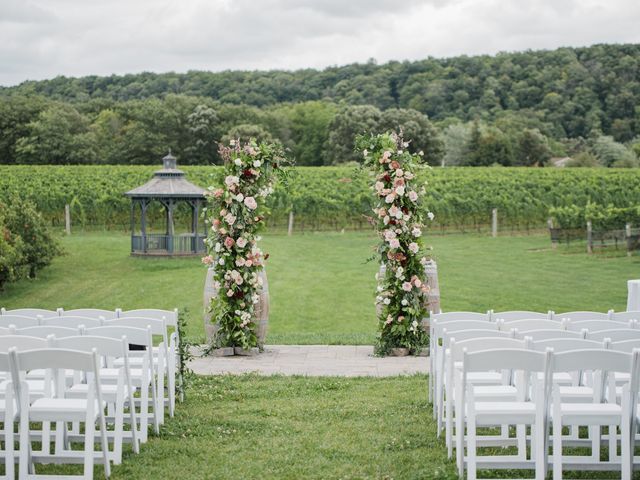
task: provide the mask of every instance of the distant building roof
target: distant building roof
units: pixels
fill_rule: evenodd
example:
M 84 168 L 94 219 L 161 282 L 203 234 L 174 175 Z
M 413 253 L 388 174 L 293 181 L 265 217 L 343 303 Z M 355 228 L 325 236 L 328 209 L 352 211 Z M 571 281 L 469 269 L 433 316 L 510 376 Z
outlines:
M 125 193 L 126 196 L 140 198 L 144 197 L 163 198 L 202 198 L 205 194 L 206 190 L 186 180 L 184 172 L 177 168 L 177 159 L 170 153 L 163 158 L 163 168 L 155 172 L 153 178 L 143 185 Z
M 549 164 L 555 167 L 566 167 L 568 162 L 572 160 L 572 158 L 570 157 L 553 157 L 549 160 Z

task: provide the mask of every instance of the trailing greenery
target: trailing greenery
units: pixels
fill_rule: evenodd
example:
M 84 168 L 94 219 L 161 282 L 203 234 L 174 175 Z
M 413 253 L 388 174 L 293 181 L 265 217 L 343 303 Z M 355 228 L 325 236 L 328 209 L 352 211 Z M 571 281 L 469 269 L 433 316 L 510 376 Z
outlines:
M 572 156 L 571 166 L 639 166 L 640 126 L 637 109 L 640 99 L 640 45 L 597 45 L 585 48 L 561 48 L 553 50 L 403 62 L 355 64 L 321 70 L 228 72 L 148 73 L 103 77 L 57 78 L 0 89 L 0 163 L 57 164 L 153 164 L 168 147 L 181 156 L 183 164 L 221 163 L 215 143 L 239 137 L 282 142 L 298 165 L 334 165 L 353 160 L 352 146 L 357 133 L 403 129 L 407 138 L 413 138 L 417 151 L 423 149 L 430 164 L 465 165 L 543 165 L 553 157 Z
M 589 202 L 624 208 L 640 204 L 640 171 L 613 169 L 535 169 L 513 168 L 446 168 L 427 171 L 421 178 L 429 182 L 424 205 L 435 214 L 433 228 L 478 229 L 490 222 L 491 208 L 497 208 L 501 227 L 520 229 L 545 227 L 550 208 L 575 205 L 585 207 Z M 157 167 L 133 166 L 0 166 L 0 201 L 7 202 L 14 194 L 33 201 L 47 222 L 53 225 L 64 225 L 64 204 L 71 204 L 73 225 L 96 225 L 129 229 L 130 201 L 123 193 L 147 181 Z M 295 214 L 294 228 L 299 231 L 351 228 L 369 228 L 363 214 L 369 214 L 373 205 L 366 176 L 349 167 L 328 167 L 320 168 L 298 167 L 295 180 L 287 189 L 278 185 L 266 204 L 271 212 L 267 222 L 270 227 L 286 228 L 289 211 Z M 189 180 L 203 187 L 213 182 L 211 175 L 220 175 L 220 167 L 185 167 Z M 162 225 L 162 209 L 157 205 L 150 210 L 151 225 Z M 188 215 L 177 212 L 177 221 L 188 225 Z
M 0 291 L 6 283 L 24 278 L 35 279 L 38 271 L 49 265 L 54 257 L 62 253 L 62 249 L 47 227 L 42 217 L 31 201 L 14 196 L 5 203 L 0 202 Z

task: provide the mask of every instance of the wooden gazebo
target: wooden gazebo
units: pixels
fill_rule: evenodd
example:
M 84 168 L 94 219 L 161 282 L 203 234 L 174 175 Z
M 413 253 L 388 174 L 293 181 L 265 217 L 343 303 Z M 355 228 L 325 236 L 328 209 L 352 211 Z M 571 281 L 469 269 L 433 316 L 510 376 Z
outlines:
M 206 235 L 206 227 L 203 221 L 201 230 L 199 234 L 199 216 L 205 201 L 205 189 L 195 185 L 186 180 L 184 172 L 177 168 L 176 158 L 170 153 L 163 158 L 163 168 L 155 172 L 153 177 L 149 182 L 125 193 L 131 200 L 131 254 L 145 256 L 184 256 L 201 254 L 205 251 L 204 242 Z M 155 201 L 159 202 L 165 210 L 165 233 L 149 233 L 148 217 L 149 205 Z M 191 232 L 175 234 L 174 212 L 180 202 L 188 204 L 191 210 Z M 139 230 L 137 228 L 137 211 L 140 219 Z

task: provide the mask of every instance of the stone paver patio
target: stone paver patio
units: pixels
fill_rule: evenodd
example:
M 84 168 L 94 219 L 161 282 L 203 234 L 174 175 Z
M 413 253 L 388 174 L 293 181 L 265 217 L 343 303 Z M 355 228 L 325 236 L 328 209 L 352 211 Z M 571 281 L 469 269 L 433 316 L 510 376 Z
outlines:
M 369 346 L 287 345 L 271 345 L 266 347 L 263 353 L 252 357 L 235 356 L 225 357 L 196 357 L 190 363 L 190 368 L 198 375 L 239 374 L 253 372 L 263 375 L 274 375 L 343 376 L 347 377 L 366 376 L 378 377 L 427 373 L 429 366 L 429 358 L 412 356 L 402 357 L 373 357 L 373 347 Z

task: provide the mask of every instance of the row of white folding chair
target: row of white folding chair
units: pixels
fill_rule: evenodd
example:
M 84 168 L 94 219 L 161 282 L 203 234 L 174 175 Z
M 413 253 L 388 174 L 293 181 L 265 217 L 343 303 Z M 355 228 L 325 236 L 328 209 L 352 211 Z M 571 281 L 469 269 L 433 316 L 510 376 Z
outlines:
M 587 338 L 593 340 L 603 340 L 608 337 L 613 341 L 640 337 L 640 330 L 628 328 L 598 330 L 592 331 L 582 326 L 603 328 L 614 326 L 606 321 L 588 321 L 569 324 L 575 330 L 565 330 L 566 323 L 549 321 L 525 321 L 520 320 L 511 322 L 492 323 L 471 321 L 450 322 L 433 330 L 438 343 L 436 353 L 432 358 L 432 362 L 435 366 L 434 370 L 436 391 L 433 403 L 436 417 L 438 436 L 441 432 L 445 414 L 444 402 L 446 370 L 445 353 L 450 337 L 455 336 L 461 339 L 465 339 L 479 337 L 502 336 L 522 338 L 528 336 L 535 340 L 543 340 L 557 338 Z M 501 331 L 499 335 L 492 327 L 496 324 Z M 507 328 L 516 326 L 521 328 Z M 540 326 L 548 328 L 535 328 Z
M 572 462 L 572 468 L 580 467 L 603 468 L 598 452 L 590 457 L 570 458 L 562 454 L 562 425 L 590 425 L 594 450 L 600 451 L 599 428 L 606 424 L 613 433 L 618 425 L 623 433 L 618 439 L 615 435 L 609 435 L 610 455 L 609 461 L 604 463 L 604 469 L 622 469 L 623 479 L 630 478 L 631 468 L 631 412 L 637 403 L 638 375 L 638 353 L 634 352 L 633 357 L 627 353 L 596 348 L 559 353 L 543 352 L 512 348 L 470 352 L 464 351 L 461 368 L 457 370 L 457 412 L 467 412 L 467 453 L 468 479 L 475 479 L 478 462 L 476 430 L 477 425 L 516 424 L 522 433 L 526 425 L 532 425 L 531 450 L 535 460 L 526 460 L 526 449 L 520 449 L 517 455 L 487 457 L 483 459 L 485 467 L 514 469 L 535 467 L 537 478 L 545 478 L 547 466 L 547 433 L 548 405 L 552 384 L 551 379 L 554 374 L 580 371 L 607 372 L 623 372 L 629 374 L 632 380 L 622 393 L 620 406 L 615 402 L 615 389 L 609 388 L 609 403 L 599 402 L 605 391 L 604 375 L 596 376 L 601 381 L 593 387 L 594 395 L 593 403 L 565 401 L 558 385 L 553 385 L 553 451 L 554 479 L 562 478 L 563 463 Z M 508 396 L 504 402 L 497 397 L 488 402 L 476 401 L 474 384 L 468 381 L 468 374 L 503 369 L 515 370 L 539 374 L 532 378 L 537 385 L 529 399 L 524 380 L 528 377 L 522 376 L 517 402 Z M 456 436 L 457 450 L 457 463 L 461 474 L 464 470 L 464 435 Z M 464 432 L 462 413 L 456 416 L 457 432 Z M 617 457 L 617 441 L 622 445 L 622 458 Z M 520 447 L 523 437 L 519 437 Z
M 472 351 L 493 348 L 523 348 L 544 351 L 548 346 L 560 351 L 564 351 L 580 348 L 606 348 L 607 343 L 603 341 L 598 342 L 583 339 L 579 334 L 572 332 L 564 332 L 568 334 L 560 338 L 553 335 L 557 331 L 537 331 L 543 333 L 538 337 L 534 331 L 532 336 L 526 336 L 522 338 L 514 338 L 518 332 L 511 332 L 512 336 L 496 336 L 494 332 L 476 332 L 475 336 L 466 335 L 467 332 L 459 332 L 449 339 L 449 351 L 447 357 L 447 377 L 446 388 L 445 421 L 446 442 L 450 459 L 453 448 L 453 420 L 455 403 L 454 368 L 462 360 L 462 350 L 465 348 Z M 478 393 L 482 396 L 509 396 L 513 398 L 515 394 L 514 388 L 506 385 L 510 379 L 505 377 L 504 372 L 485 372 L 470 375 L 469 380 L 476 385 L 480 385 Z M 502 433 L 499 437 L 487 439 L 489 445 L 507 446 L 513 443 L 506 435 L 507 431 L 504 427 Z M 565 386 L 573 386 L 578 380 L 568 375 L 558 375 L 553 380 Z M 576 395 L 575 389 L 566 394 Z M 519 435 L 521 442 L 523 436 Z M 520 446 L 522 452 L 522 442 Z
M 20 328 L 33 326 L 44 325 L 67 326 L 73 328 L 83 325 L 87 327 L 101 326 L 105 320 L 79 316 L 68 316 L 64 317 L 58 316 L 44 318 L 40 316 L 34 317 L 29 317 L 10 314 L 6 315 L 0 316 L 0 327 L 7 327 L 10 325 L 15 325 Z

